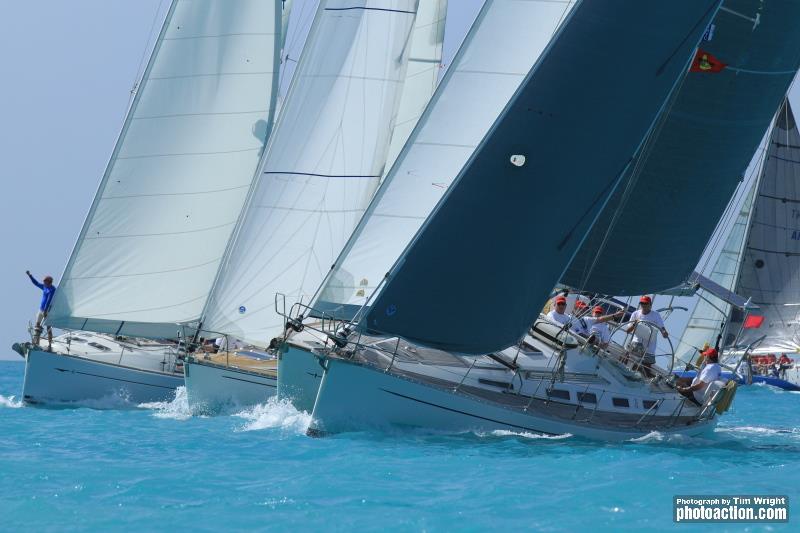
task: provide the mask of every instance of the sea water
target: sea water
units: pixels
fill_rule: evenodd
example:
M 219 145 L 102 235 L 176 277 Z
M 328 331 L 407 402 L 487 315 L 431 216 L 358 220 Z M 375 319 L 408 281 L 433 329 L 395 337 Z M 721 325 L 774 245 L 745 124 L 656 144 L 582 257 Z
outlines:
M 672 499 L 674 495 L 747 494 L 789 495 L 790 524 L 715 526 L 715 530 L 797 530 L 800 514 L 800 395 L 760 386 L 739 389 L 734 406 L 712 434 L 699 438 L 667 438 L 655 433 L 628 443 L 598 443 L 569 436 L 547 437 L 506 431 L 482 434 L 354 433 L 315 439 L 304 435 L 311 416 L 276 401 L 221 417 L 191 417 L 181 388 L 175 401 L 116 409 L 85 408 L 51 409 L 26 407 L 18 401 L 24 368 L 21 363 L 0 363 L 0 531 L 121 530 L 158 531 L 302 530 L 430 531 L 545 530 L 688 530 L 709 529 L 672 523 Z

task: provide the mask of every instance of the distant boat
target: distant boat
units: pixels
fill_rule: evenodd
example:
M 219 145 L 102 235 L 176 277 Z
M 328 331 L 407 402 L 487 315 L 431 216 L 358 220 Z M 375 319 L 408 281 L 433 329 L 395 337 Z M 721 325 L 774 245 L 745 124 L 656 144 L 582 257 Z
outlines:
M 681 342 L 680 351 L 686 361 L 692 360 L 703 342 L 720 334 L 732 371 L 739 370 L 739 380 L 744 383 L 764 383 L 789 390 L 800 390 L 800 370 L 796 362 L 785 362 L 782 366 L 778 360 L 782 355 L 795 356 L 800 352 L 800 227 L 794 223 L 800 218 L 800 135 L 788 98 L 777 114 L 763 154 L 758 175 L 746 193 L 740 212 L 727 229 L 719 255 L 707 274 L 711 279 L 752 300 L 752 304 L 760 309 L 757 316 L 746 317 L 709 296 L 699 301 L 692 314 Z M 750 361 L 739 366 L 742 347 L 756 342 Z
M 341 0 L 321 0 L 310 32 L 260 168 L 258 179 L 236 231 L 201 319 L 203 335 L 226 335 L 263 349 L 280 345 L 270 341 L 283 335 L 286 323 L 275 311 L 276 293 L 284 294 L 281 306 L 310 301 L 370 201 L 392 159 L 399 152 L 436 86 L 440 63 L 447 0 L 405 0 L 392 2 L 393 9 L 385 9 L 385 0 L 365 0 L 357 5 Z M 188 403 L 194 411 L 214 412 L 231 405 L 242 407 L 260 403 L 276 393 L 277 383 L 274 368 L 249 358 L 197 354 L 187 360 L 185 371 Z
M 68 331 L 55 340 L 52 352 L 29 343 L 17 346 L 27 359 L 22 398 L 28 403 L 68 403 L 117 396 L 136 403 L 169 399 L 183 382 L 182 356 L 198 328 L 199 319 L 248 191 L 275 115 L 281 47 L 281 1 L 173 0 L 98 190 L 56 292 L 46 324 Z

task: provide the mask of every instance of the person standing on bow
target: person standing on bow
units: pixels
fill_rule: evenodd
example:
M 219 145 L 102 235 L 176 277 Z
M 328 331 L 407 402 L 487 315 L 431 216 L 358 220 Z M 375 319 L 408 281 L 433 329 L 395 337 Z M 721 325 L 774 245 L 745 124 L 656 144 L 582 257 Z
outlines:
M 567 323 L 571 318 L 565 313 L 567 302 L 566 296 L 560 295 L 554 299 L 554 307 L 551 311 L 547 313 L 546 318 L 553 323 L 563 325 Z
M 46 318 L 56 290 L 56 288 L 53 284 L 53 280 L 52 276 L 45 276 L 41 283 L 34 278 L 29 271 L 25 272 L 35 286 L 42 290 L 42 296 L 36 320 L 34 331 L 33 344 L 38 346 L 43 329 L 43 324 Z M 48 350 L 52 350 L 52 327 L 47 324 L 48 346 Z
M 631 316 L 632 325 L 627 329 L 628 333 L 633 333 L 632 345 L 643 350 L 641 362 L 647 375 L 652 376 L 653 373 L 651 369 L 655 362 L 655 357 L 657 346 L 657 337 L 653 328 L 660 331 L 664 338 L 668 338 L 668 332 L 665 327 L 661 315 L 656 311 L 652 310 L 652 297 L 645 295 L 640 298 L 640 308 L 635 311 Z M 653 325 L 654 328 L 648 327 L 637 328 L 638 324 L 646 322 Z

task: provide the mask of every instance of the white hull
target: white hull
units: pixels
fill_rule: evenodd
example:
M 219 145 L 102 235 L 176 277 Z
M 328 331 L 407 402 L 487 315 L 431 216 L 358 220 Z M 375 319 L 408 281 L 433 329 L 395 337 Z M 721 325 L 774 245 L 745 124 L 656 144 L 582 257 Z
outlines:
M 570 420 L 501 405 L 483 398 L 393 374 L 371 366 L 330 357 L 315 403 L 309 435 L 318 435 L 370 428 L 404 427 L 453 432 L 487 432 L 499 430 L 555 435 L 569 434 L 598 440 L 619 441 L 640 437 L 655 431 L 652 426 L 615 428 L 599 423 L 588 423 L 584 420 Z M 710 430 L 717 423 L 715 418 L 690 425 L 657 428 L 663 434 L 697 435 Z
M 190 409 L 194 412 L 207 413 L 217 413 L 235 407 L 247 407 L 263 403 L 276 394 L 278 385 L 277 378 L 273 376 L 220 365 L 200 360 L 189 360 L 184 364 L 185 382 Z
M 323 374 L 319 360 L 311 351 L 302 346 L 289 343 L 279 356 L 278 369 L 278 399 L 288 399 L 295 408 L 301 411 L 312 412 Z
M 62 354 L 31 348 L 27 353 L 23 390 L 23 398 L 25 402 L 35 404 L 72 404 L 90 401 L 99 401 L 98 406 L 114 407 L 124 402 L 132 404 L 161 401 L 168 401 L 174 398 L 176 388 L 183 385 L 183 378 L 178 374 L 133 368 L 73 355 Z

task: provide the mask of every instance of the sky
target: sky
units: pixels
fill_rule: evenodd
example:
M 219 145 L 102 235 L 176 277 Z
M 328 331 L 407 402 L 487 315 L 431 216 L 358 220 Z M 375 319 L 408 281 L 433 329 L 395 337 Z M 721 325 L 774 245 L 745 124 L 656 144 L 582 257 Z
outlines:
M 112 151 L 130 101 L 130 91 L 144 67 L 153 38 L 157 34 L 169 1 L 165 0 L 0 0 L 0 62 L 3 66 L 3 78 L 0 87 L 0 178 L 4 204 L 0 212 L 0 243 L 4 252 L 0 267 L 2 306 L 0 310 L 0 359 L 20 359 L 10 349 L 11 343 L 28 339 L 27 328 L 37 308 L 41 292 L 28 281 L 24 271 L 29 270 L 40 279 L 49 273 L 59 280 Z M 450 0 L 445 41 L 445 61 L 447 65 L 483 0 Z M 296 0 L 295 12 L 311 14 L 314 0 Z M 297 57 L 302 40 L 293 38 L 290 28 L 289 55 Z M 800 109 L 800 90 L 796 86 L 790 95 L 795 108 Z

